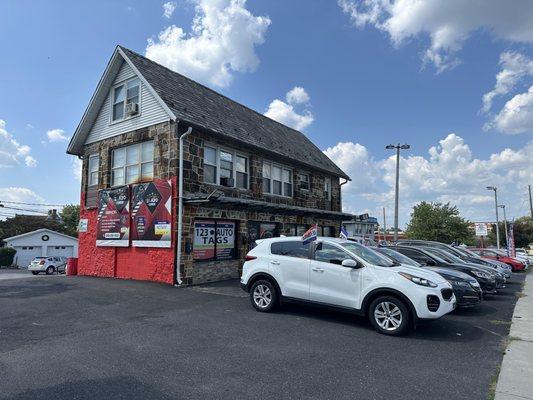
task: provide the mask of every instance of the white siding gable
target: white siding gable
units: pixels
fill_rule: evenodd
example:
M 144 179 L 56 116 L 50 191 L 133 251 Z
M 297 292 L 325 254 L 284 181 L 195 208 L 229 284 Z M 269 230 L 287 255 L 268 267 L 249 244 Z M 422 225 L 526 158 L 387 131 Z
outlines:
M 134 130 L 170 120 L 168 115 L 161 105 L 151 93 L 147 87 L 141 81 L 140 100 L 140 113 L 137 117 L 130 118 L 120 122 L 111 123 L 111 106 L 113 89 L 111 88 L 87 137 L 86 144 L 95 142 Z M 127 62 L 123 61 L 122 65 L 113 84 L 113 86 L 133 77 L 137 76 Z

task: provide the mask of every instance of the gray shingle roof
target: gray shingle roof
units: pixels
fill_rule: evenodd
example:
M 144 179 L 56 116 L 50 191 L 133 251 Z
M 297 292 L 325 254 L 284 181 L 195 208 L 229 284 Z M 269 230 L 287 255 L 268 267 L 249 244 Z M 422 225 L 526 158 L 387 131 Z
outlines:
M 346 179 L 350 178 L 302 133 L 275 121 L 216 92 L 184 76 L 154 62 L 124 47 L 120 47 L 130 60 L 180 121 L 185 121 L 212 132 L 295 161 Z

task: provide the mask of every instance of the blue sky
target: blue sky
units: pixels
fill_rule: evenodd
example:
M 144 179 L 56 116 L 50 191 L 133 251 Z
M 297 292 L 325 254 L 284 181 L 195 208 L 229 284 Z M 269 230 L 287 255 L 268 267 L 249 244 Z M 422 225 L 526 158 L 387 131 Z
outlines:
M 451 2 L 447 8 L 429 0 L 406 12 L 405 7 L 411 0 L 399 1 L 391 8 L 378 1 L 336 1 L 179 0 L 169 6 L 174 11 L 166 18 L 162 1 L 94 1 L 0 1 L 0 121 L 0 200 L 53 203 L 77 203 L 79 196 L 79 184 L 72 158 L 64 153 L 70 138 L 117 43 L 141 53 L 147 52 L 148 38 L 153 40 L 148 56 L 208 85 L 243 104 L 301 129 L 354 179 L 345 189 L 344 204 L 346 211 L 378 213 L 384 205 L 392 218 L 393 163 L 384 147 L 387 143 L 406 142 L 413 146 L 402 161 L 402 224 L 408 220 L 409 208 L 419 200 L 448 201 L 458 205 L 464 215 L 473 220 L 491 220 L 493 213 L 492 195 L 484 189 L 487 184 L 496 185 L 511 217 L 527 214 L 526 186 L 533 183 L 533 89 L 527 92 L 533 82 L 531 2 L 518 1 L 512 11 L 504 13 L 505 1 L 488 0 L 484 10 L 477 10 L 471 1 Z M 158 38 L 158 34 L 171 26 L 184 31 L 181 39 Z M 201 57 L 207 67 L 199 72 L 186 58 Z M 195 15 L 205 37 L 190 30 Z M 493 100 L 483 108 L 483 95 L 492 91 Z M 227 73 L 223 79 L 214 78 L 221 68 Z M 230 35 L 224 38 L 224 28 L 229 28 Z

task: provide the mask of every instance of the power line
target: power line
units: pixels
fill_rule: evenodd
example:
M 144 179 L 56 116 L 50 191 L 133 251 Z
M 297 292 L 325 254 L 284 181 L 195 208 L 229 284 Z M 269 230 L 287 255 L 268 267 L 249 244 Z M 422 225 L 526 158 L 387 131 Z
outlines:
M 23 211 L 48 215 L 48 212 L 43 210 L 36 210 L 13 207 L 11 207 L 1 206 L 0 209 L 12 210 Z
M 0 200 L 0 203 L 13 204 L 24 205 L 39 206 L 58 207 L 64 207 L 67 205 L 65 204 L 54 204 L 34 203 L 18 202 L 12 201 L 8 201 Z

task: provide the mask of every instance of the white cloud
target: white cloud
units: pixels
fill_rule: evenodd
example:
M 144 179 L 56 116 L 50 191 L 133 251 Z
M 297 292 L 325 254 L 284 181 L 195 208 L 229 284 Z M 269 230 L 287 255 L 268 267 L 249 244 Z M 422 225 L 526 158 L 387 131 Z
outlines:
M 310 101 L 310 97 L 303 87 L 301 87 L 295 86 L 294 88 L 289 91 L 286 95 L 286 99 L 289 104 L 304 104 L 309 102 Z
M 310 97 L 303 87 L 295 87 L 286 93 L 286 102 L 279 99 L 273 99 L 264 115 L 296 130 L 303 130 L 311 124 L 314 120 L 314 116 L 308 109 L 298 112 L 294 107 L 302 104 L 309 105 Z
M 391 40 L 396 47 L 419 35 L 428 37 L 430 42 L 423 55 L 424 62 L 433 63 L 439 72 L 454 67 L 459 61 L 455 54 L 461 49 L 465 41 L 476 31 L 487 31 L 495 38 L 517 43 L 533 43 L 533 2 L 529 0 L 515 0 L 511 2 L 500 0 L 484 0 L 483 2 L 466 0 L 338 0 L 338 4 L 356 26 L 360 28 L 370 25 L 389 34 Z
M 36 164 L 36 160 L 29 155 L 31 148 L 27 145 L 21 145 L 6 129 L 6 122 L 0 118 L 0 168 L 9 167 L 13 167 L 19 165 L 22 160 L 29 167 L 34 167 Z
M 269 18 L 261 16 L 257 17 L 250 13 L 246 8 L 246 0 L 193 0 L 195 7 L 195 14 L 190 33 L 186 33 L 181 27 L 172 25 L 161 31 L 156 39 L 150 38 L 146 49 L 147 57 L 175 71 L 202 82 L 221 87 L 227 87 L 232 81 L 234 72 L 253 72 L 259 64 L 259 60 L 255 52 L 255 46 L 261 44 L 265 41 L 265 34 L 271 22 Z
M 177 6 L 177 3 L 173 1 L 170 1 L 163 4 L 163 11 L 164 9 L 163 16 L 166 18 L 171 18 Z
M 499 62 L 501 69 L 496 77 L 496 84 L 492 90 L 483 95 L 483 112 L 489 112 L 492 107 L 493 100 L 498 96 L 506 95 L 512 91 L 515 87 L 524 77 L 533 76 L 533 59 L 516 52 L 505 52 L 500 55 L 500 60 Z
M 82 160 L 81 160 L 77 157 L 73 157 L 72 160 L 72 172 L 75 178 L 79 181 L 81 181 L 82 169 Z
M 48 130 L 47 133 L 47 137 L 50 142 L 56 142 L 67 141 L 70 139 L 65 134 L 64 130 L 55 128 L 57 129 Z
M 413 205 L 423 200 L 429 201 L 450 202 L 458 206 L 463 216 L 472 220 L 493 220 L 493 195 L 485 189 L 489 184 L 498 187 L 500 203 L 507 205 L 508 215 L 523 215 L 526 209 L 520 208 L 519 193 L 525 193 L 525 188 L 533 179 L 533 169 L 530 164 L 533 159 L 533 140 L 519 150 L 505 149 L 484 159 L 475 158 L 470 148 L 460 136 L 451 133 L 428 150 L 427 156 L 413 155 L 403 151 L 400 164 L 400 222 L 403 226 L 408 220 Z M 338 144 L 324 152 L 352 177 L 353 181 L 343 187 L 343 206 L 347 211 L 359 213 L 366 209 L 371 209 L 376 216 L 381 216 L 381 207 L 386 206 L 391 222 L 394 203 L 395 171 L 396 165 L 395 155 L 375 161 L 366 148 L 360 144 L 347 142 Z
M 45 202 L 43 198 L 31 190 L 27 188 L 21 187 L 4 187 L 0 189 L 0 200 L 4 201 L 15 202 L 29 202 L 40 203 Z
M 503 108 L 494 118 L 492 122 L 486 125 L 486 128 L 496 128 L 501 131 L 508 134 L 533 133 L 533 86 L 531 86 L 527 92 L 516 95 L 505 104 Z

